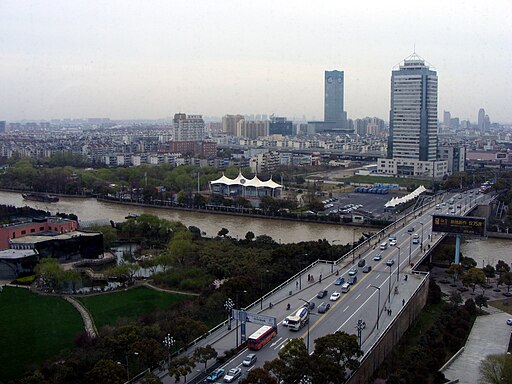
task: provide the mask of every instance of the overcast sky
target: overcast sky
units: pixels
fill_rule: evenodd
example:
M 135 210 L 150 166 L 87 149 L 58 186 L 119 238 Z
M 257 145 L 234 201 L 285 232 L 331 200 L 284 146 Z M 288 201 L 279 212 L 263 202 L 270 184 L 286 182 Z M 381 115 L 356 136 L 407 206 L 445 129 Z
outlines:
M 323 119 L 323 71 L 331 69 L 345 70 L 345 108 L 350 118 L 375 116 L 388 120 L 391 69 L 415 50 L 437 70 L 439 81 L 439 119 L 445 109 L 453 115 L 476 122 L 478 109 L 484 107 L 493 122 L 512 122 L 512 0 L 460 0 L 398 1 L 392 0 L 324 1 L 165 0 L 161 1 L 67 0 L 0 0 L 0 120 L 102 117 L 117 119 L 167 117 L 179 112 L 212 116 L 259 113 Z

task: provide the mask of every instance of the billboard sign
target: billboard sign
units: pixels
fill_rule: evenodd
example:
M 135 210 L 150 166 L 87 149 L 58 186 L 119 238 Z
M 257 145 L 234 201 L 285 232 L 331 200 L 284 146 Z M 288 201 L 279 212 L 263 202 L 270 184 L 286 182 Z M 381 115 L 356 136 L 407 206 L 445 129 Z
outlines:
M 486 219 L 479 217 L 451 216 L 452 215 L 433 215 L 432 228 L 432 232 L 441 232 L 480 237 L 486 237 Z

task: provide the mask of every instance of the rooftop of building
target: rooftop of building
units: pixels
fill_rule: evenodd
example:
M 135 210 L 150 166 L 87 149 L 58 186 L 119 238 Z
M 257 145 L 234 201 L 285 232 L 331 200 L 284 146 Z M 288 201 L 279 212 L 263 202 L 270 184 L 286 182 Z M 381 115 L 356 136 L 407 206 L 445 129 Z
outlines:
M 67 233 L 58 233 L 53 234 L 47 232 L 42 235 L 38 234 L 34 234 L 28 235 L 20 238 L 16 238 L 9 240 L 14 244 L 34 244 L 46 241 L 53 240 L 65 240 L 77 237 L 97 236 L 101 232 L 88 232 L 76 231 L 72 231 Z
M 0 251 L 0 260 L 13 260 L 37 255 L 37 251 L 33 249 L 6 249 L 8 250 L 4 250 Z
M 19 228 L 36 223 L 44 223 L 59 224 L 63 224 L 68 223 L 74 221 L 74 220 L 67 219 L 59 217 L 51 216 L 53 217 L 38 218 L 34 218 L 31 220 L 22 221 L 18 222 L 0 225 L 0 228 Z

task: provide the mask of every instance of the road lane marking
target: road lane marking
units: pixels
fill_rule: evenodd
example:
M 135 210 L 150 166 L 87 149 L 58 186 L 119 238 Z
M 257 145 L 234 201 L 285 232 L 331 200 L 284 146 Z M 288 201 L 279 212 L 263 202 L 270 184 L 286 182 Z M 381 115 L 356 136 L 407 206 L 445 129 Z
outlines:
M 362 295 L 360 294 L 357 296 L 356 296 L 355 300 L 356 300 Z
M 273 349 L 275 350 L 279 348 L 280 350 L 284 345 L 285 344 L 289 341 L 289 338 L 286 338 Z
M 344 312 L 350 307 L 348 306 L 342 311 Z
M 380 278 L 380 274 L 378 274 L 375 278 L 375 280 L 379 279 Z
M 279 339 L 273 342 L 270 346 L 272 347 L 276 345 L 282 338 L 283 340 L 283 337 L 280 337 Z

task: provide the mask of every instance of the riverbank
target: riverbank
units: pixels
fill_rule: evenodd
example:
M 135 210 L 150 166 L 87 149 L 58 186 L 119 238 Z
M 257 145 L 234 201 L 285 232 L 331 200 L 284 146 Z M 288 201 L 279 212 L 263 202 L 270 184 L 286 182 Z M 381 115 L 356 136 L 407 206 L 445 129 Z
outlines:
M 324 224 L 354 227 L 383 228 L 390 224 L 390 222 L 384 222 L 383 224 L 369 223 L 368 222 L 362 223 L 345 222 L 343 219 L 337 220 L 321 219 L 324 218 L 330 218 L 327 216 L 318 216 L 308 215 L 309 217 L 300 216 L 299 214 L 295 217 L 281 215 L 281 216 L 261 214 L 255 214 L 252 212 L 245 212 L 241 211 L 227 210 L 232 207 L 218 207 L 219 209 L 208 209 L 181 207 L 174 205 L 166 205 L 121 201 L 116 199 L 112 199 L 97 197 L 97 201 L 129 206 L 136 206 L 152 208 L 156 208 L 172 210 L 208 214 L 212 214 L 254 218 L 276 220 Z

